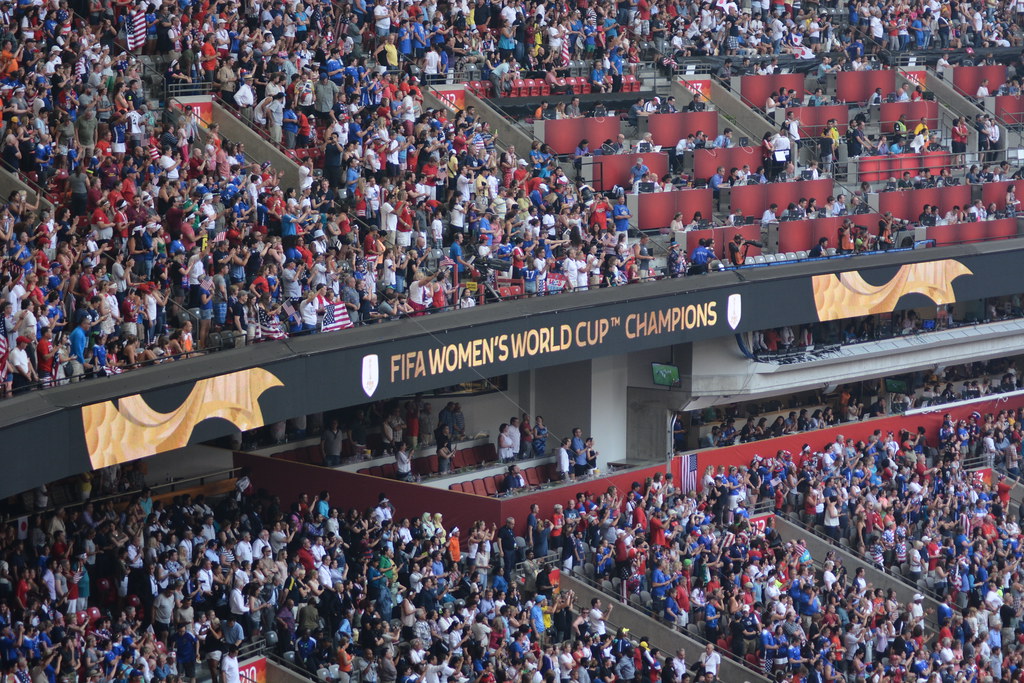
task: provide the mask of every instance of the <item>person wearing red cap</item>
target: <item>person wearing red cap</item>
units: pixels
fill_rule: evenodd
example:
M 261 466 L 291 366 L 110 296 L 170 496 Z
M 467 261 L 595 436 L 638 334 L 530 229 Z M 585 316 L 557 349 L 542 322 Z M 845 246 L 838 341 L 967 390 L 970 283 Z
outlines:
M 17 336 L 15 347 L 11 350 L 8 356 L 8 367 L 13 376 L 13 392 L 17 394 L 26 391 L 27 387 L 38 380 L 35 370 L 29 359 L 27 348 L 32 341 L 28 336 Z

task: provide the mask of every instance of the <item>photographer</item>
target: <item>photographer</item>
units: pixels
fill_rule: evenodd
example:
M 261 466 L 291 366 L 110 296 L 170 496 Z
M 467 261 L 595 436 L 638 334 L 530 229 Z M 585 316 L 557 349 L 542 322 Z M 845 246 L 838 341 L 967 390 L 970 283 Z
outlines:
M 744 264 L 749 247 L 753 247 L 762 248 L 762 243 L 752 240 L 745 240 L 741 234 L 737 233 L 728 245 L 730 264 L 734 266 L 740 266 Z

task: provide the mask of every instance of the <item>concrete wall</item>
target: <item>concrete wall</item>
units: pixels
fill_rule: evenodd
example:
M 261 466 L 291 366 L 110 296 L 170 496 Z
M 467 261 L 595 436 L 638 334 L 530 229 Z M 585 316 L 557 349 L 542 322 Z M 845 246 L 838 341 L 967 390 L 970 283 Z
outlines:
M 771 132 L 775 130 L 769 122 L 761 114 L 754 110 L 740 99 L 738 86 L 739 78 L 732 79 L 737 85 L 730 89 L 725 88 L 720 82 L 714 79 L 711 81 L 712 87 L 712 99 L 717 109 L 730 119 L 729 124 L 724 122 L 720 123 L 720 128 L 730 124 L 738 128 L 750 138 L 752 145 L 757 146 L 766 132 Z
M 261 162 L 269 161 L 274 168 L 281 173 L 282 187 L 298 187 L 299 181 L 298 164 L 257 133 L 245 123 L 214 101 L 212 105 L 214 122 L 219 124 L 222 135 L 229 140 L 244 143 L 247 155 Z
M 612 612 L 606 623 L 611 631 L 623 627 L 630 629 L 630 635 L 635 638 L 647 638 L 649 643 L 667 655 L 673 656 L 681 647 L 686 653 L 686 661 L 689 666 L 698 661 L 705 645 L 682 632 L 671 628 L 640 611 L 607 595 L 589 584 L 563 573 L 560 582 L 562 591 L 570 589 L 576 593 L 578 605 L 585 609 L 589 607 L 593 598 L 600 597 L 605 605 L 609 603 L 614 605 Z M 720 680 L 736 683 L 767 683 L 767 679 L 756 672 L 723 655 L 719 675 Z
M 308 683 L 312 679 L 297 672 L 280 665 L 268 658 L 266 662 L 266 683 Z
M 533 372 L 533 385 L 531 401 L 533 412 L 530 416 L 542 415 L 549 430 L 548 444 L 549 448 L 557 448 L 561 437 L 571 437 L 573 428 L 580 427 L 585 436 L 591 434 L 594 427 L 592 420 L 590 399 L 592 383 L 590 360 L 585 360 Z
M 603 357 L 591 360 L 591 433 L 595 440 L 595 448 L 598 452 L 598 467 L 604 469 L 608 461 L 619 461 L 630 455 L 627 449 L 627 435 L 628 429 L 627 408 L 622 399 L 627 382 L 627 365 L 621 358 Z
M 944 107 L 956 115 L 967 117 L 969 125 L 980 111 L 975 105 L 968 100 L 954 88 L 952 82 L 940 79 L 935 71 L 929 67 L 928 72 L 926 89 L 935 93 L 937 101 Z M 897 85 L 912 85 L 906 78 L 897 73 Z

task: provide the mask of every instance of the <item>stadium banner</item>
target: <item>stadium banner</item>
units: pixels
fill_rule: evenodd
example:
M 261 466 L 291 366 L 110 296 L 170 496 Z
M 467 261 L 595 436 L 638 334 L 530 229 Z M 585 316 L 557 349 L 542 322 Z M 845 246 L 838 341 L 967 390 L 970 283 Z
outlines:
M 244 683 L 267 683 L 267 661 L 266 657 L 260 657 L 250 660 L 240 662 L 238 666 L 240 680 Z
M 444 104 L 448 108 L 455 112 L 461 111 L 466 108 L 465 84 L 457 84 L 455 85 L 436 85 L 432 87 L 432 93 L 440 99 Z
M 80 382 L 7 400 L 0 416 L 0 435 L 10 454 L 36 452 L 39 434 L 48 434 L 49 458 L 10 458 L 0 492 L 7 496 L 68 475 L 198 443 L 293 417 L 427 391 L 443 386 L 591 359 L 672 346 L 770 328 L 976 300 L 1024 292 L 1024 271 L 1019 265 L 1024 246 L 999 242 L 841 258 L 675 279 L 588 292 L 544 296 L 417 318 L 417 324 L 394 322 L 247 346 L 244 350 L 228 350 L 180 362 L 140 369 L 102 382 Z

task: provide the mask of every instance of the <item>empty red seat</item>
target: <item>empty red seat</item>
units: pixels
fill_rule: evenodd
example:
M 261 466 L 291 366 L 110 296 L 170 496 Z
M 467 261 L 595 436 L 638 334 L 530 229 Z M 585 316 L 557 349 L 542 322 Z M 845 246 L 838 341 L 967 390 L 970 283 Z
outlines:
M 523 96 L 523 92 L 526 85 L 524 79 L 515 79 L 511 89 L 509 95 L 513 97 L 518 97 Z
M 487 443 L 478 447 L 481 453 L 481 462 L 489 462 L 497 460 L 497 453 L 495 445 L 491 443 Z
M 493 477 L 485 477 L 483 480 L 483 485 L 486 495 L 492 496 L 497 494 L 497 487 Z
M 382 473 L 384 477 L 391 478 L 395 477 L 397 474 L 397 467 L 395 463 L 389 463 L 382 466 Z
M 456 451 L 453 457 L 452 461 L 453 467 L 458 468 L 466 467 L 467 465 L 466 457 L 465 453 L 465 449 L 461 449 Z
M 538 475 L 536 468 L 528 468 L 524 473 L 526 482 L 532 486 L 538 486 L 540 483 Z
M 539 79 L 526 79 L 530 87 L 529 96 L 541 96 L 544 85 L 543 80 Z
M 520 297 L 524 294 L 524 290 L 523 286 L 519 285 L 513 285 L 508 288 L 510 293 L 510 297 Z
M 541 90 L 541 95 L 546 96 L 551 95 L 551 89 L 549 84 L 545 80 L 541 80 L 540 86 Z

